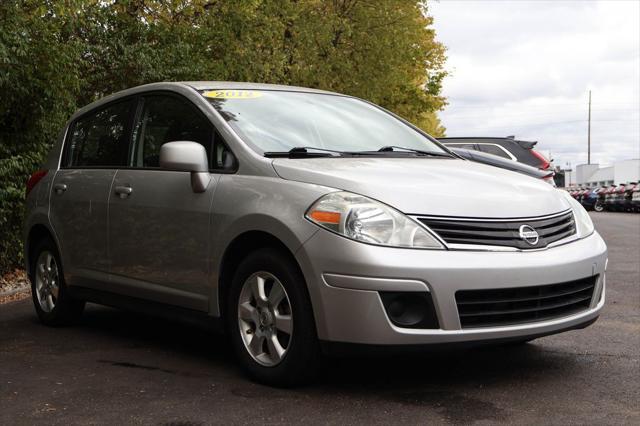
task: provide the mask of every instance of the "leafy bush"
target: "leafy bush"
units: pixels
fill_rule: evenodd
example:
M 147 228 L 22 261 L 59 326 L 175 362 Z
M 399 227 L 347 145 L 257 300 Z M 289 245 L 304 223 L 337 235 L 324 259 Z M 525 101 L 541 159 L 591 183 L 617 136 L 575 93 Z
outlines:
M 64 40 L 65 19 L 60 14 L 58 19 L 46 19 L 55 13 L 36 1 L 3 1 L 0 5 L 0 235 L 0 274 L 21 264 L 22 258 L 22 244 L 21 231 L 24 208 L 25 183 L 31 173 L 39 167 L 66 119 L 75 108 L 79 84 L 79 75 L 73 64 L 80 52 L 79 43 Z
M 0 245 L 0 274 L 21 263 L 21 232 L 25 182 L 32 171 L 37 170 L 68 117 L 78 108 L 107 94 L 132 86 L 157 81 L 202 80 L 236 80 L 299 85 L 337 91 L 369 99 L 405 117 L 438 137 L 444 131 L 435 113 L 446 105 L 441 90 L 445 49 L 435 38 L 425 1 L 379 0 L 375 2 L 304 0 L 293 1 L 271 0 L 183 1 L 137 0 L 1 0 L 0 5 Z

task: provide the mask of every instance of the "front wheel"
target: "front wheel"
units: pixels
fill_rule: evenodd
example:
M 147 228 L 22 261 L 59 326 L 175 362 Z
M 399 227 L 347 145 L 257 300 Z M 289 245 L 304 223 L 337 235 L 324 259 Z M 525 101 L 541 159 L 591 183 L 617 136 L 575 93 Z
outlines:
M 235 351 L 245 371 L 256 381 L 275 386 L 293 386 L 309 380 L 315 373 L 319 358 L 319 348 L 312 310 L 304 279 L 294 262 L 284 254 L 272 249 L 262 249 L 248 255 L 240 264 L 235 274 L 229 296 L 227 310 L 228 328 Z
M 604 210 L 604 206 L 599 200 L 595 202 L 594 207 L 594 211 L 598 212 L 602 212 Z

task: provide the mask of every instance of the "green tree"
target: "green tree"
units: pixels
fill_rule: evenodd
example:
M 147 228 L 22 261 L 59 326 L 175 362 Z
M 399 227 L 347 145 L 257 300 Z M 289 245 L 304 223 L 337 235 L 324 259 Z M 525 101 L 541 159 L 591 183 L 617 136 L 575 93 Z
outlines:
M 69 116 L 78 108 L 107 94 L 133 86 L 156 81 L 205 80 L 251 81 L 306 86 L 341 92 L 371 100 L 415 123 L 435 136 L 444 135 L 444 129 L 435 114 L 447 104 L 440 92 L 444 75 L 445 47 L 436 40 L 425 1 L 393 0 L 6 0 L 0 1 L 0 231 L 0 274 L 21 262 L 21 225 L 24 197 L 24 184 L 30 173 L 37 169 Z
M 38 168 L 69 114 L 77 105 L 80 77 L 74 63 L 81 54 L 81 43 L 65 39 L 68 28 L 65 8 L 55 2 L 29 1 L 2 1 L 0 5 L 0 273 L 19 264 L 21 257 L 21 227 L 23 212 L 25 183 L 30 173 Z

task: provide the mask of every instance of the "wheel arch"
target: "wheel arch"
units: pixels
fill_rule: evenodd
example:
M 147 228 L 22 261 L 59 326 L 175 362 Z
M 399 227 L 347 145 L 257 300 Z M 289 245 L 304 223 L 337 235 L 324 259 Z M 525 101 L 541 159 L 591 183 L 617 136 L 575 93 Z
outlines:
M 45 225 L 41 223 L 35 223 L 30 228 L 25 241 L 24 253 L 25 259 L 25 263 L 27 275 L 31 278 L 32 263 L 34 259 L 34 251 L 37 246 L 37 243 L 47 238 L 52 241 L 60 253 L 60 251 L 57 242 L 52 231 Z
M 269 232 L 262 230 L 250 230 L 237 235 L 227 246 L 221 258 L 218 269 L 217 306 L 220 318 L 224 319 L 226 312 L 226 301 L 228 294 L 235 272 L 242 261 L 248 253 L 261 249 L 267 248 L 271 248 L 278 251 L 290 260 L 295 267 L 299 270 L 300 274 L 304 277 L 301 266 L 296 259 L 294 253 L 281 239 Z

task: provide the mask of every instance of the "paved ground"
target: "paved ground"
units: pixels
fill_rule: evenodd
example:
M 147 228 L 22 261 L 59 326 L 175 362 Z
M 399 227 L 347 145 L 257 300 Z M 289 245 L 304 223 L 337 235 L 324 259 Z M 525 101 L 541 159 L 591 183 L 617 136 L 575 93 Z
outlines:
M 521 347 L 495 348 L 400 359 L 340 360 L 330 362 L 327 371 L 315 385 L 295 390 L 272 389 L 248 382 L 235 365 L 230 351 L 224 346 L 224 339 L 181 325 L 90 305 L 80 326 L 54 330 L 38 325 L 28 300 L 0 306 L 0 424 L 160 424 L 191 425 L 215 423 L 320 423 L 339 424 L 362 423 L 393 424 L 407 423 L 640 424 L 640 215 L 606 213 L 593 215 L 596 225 L 610 246 L 607 307 L 598 323 L 585 330 L 543 338 Z

